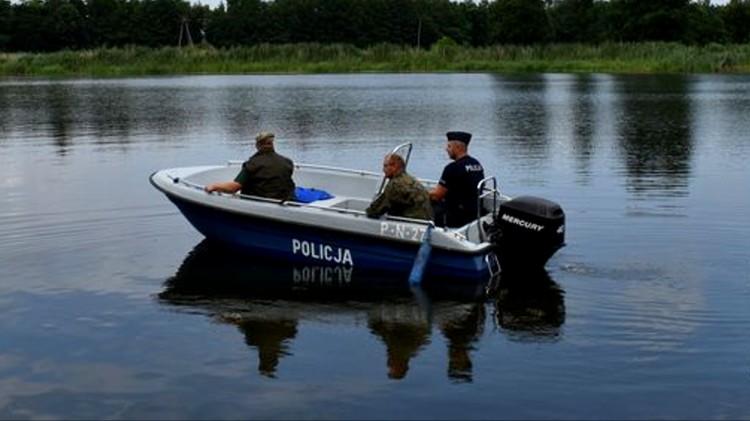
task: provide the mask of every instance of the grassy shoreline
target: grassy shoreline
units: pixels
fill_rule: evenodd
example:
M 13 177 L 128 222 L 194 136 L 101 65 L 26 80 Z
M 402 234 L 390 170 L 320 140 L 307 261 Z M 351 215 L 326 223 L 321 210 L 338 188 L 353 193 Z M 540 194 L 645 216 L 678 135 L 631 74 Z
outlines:
M 380 45 L 362 49 L 342 44 L 293 44 L 283 45 L 267 44 L 226 49 L 217 49 L 207 45 L 153 49 L 144 47 L 102 48 L 93 50 L 46 53 L 0 53 L 0 77 L 65 77 L 70 76 L 108 77 L 183 74 L 310 73 L 410 72 L 565 73 L 750 73 L 750 45 L 728 45 L 686 46 L 675 43 L 611 43 L 602 45 L 560 44 L 541 46 L 498 46 L 482 48 L 471 48 L 452 45 L 432 47 L 431 51 L 392 45 Z

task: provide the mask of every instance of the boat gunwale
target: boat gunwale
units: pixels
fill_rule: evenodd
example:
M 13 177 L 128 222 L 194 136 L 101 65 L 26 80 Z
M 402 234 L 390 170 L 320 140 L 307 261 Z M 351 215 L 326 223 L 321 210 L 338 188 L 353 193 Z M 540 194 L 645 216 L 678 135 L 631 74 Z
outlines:
M 361 216 L 366 216 L 366 212 L 355 209 L 337 208 L 329 204 L 325 205 L 318 204 L 314 202 L 306 203 L 293 200 L 285 200 L 238 193 L 213 192 L 213 194 L 226 197 L 234 197 L 246 200 L 278 204 L 284 206 L 294 206 L 306 208 L 313 208 L 340 213 L 346 213 Z M 394 221 L 407 222 L 419 225 L 430 225 L 434 223 L 428 220 L 388 215 L 384 215 L 385 219 Z M 172 177 L 165 172 L 165 175 L 175 183 L 180 183 L 197 190 L 203 191 L 205 186 L 179 177 Z M 342 168 L 300 164 L 310 168 L 331 170 L 343 170 L 340 172 L 350 172 L 362 175 L 376 174 L 371 172 L 363 172 Z M 360 198 L 346 196 L 343 201 Z M 152 176 L 156 174 L 163 171 L 156 171 Z M 160 188 L 161 191 L 167 192 Z M 215 167 L 218 169 L 223 167 Z

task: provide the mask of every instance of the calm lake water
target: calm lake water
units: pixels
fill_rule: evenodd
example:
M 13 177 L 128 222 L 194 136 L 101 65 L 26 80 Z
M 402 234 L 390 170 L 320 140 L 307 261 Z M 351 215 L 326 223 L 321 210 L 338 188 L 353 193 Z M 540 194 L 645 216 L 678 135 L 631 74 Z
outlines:
M 0 79 L 0 419 L 750 419 L 750 217 L 750 75 L 541 75 L 423 74 L 419 75 L 203 76 L 101 80 Z M 549 261 L 546 275 L 507 283 L 487 298 L 478 291 L 381 291 L 350 288 L 367 282 L 368 274 L 299 267 L 238 256 L 207 243 L 147 180 L 152 171 L 168 167 L 220 163 L 252 153 L 252 136 L 261 129 L 277 132 L 277 150 L 299 161 L 380 171 L 383 155 L 399 142 L 414 142 L 410 173 L 435 179 L 448 161 L 443 148 L 446 130 L 466 130 L 475 134 L 469 149 L 510 195 L 537 195 L 561 203 L 567 218 L 567 246 Z

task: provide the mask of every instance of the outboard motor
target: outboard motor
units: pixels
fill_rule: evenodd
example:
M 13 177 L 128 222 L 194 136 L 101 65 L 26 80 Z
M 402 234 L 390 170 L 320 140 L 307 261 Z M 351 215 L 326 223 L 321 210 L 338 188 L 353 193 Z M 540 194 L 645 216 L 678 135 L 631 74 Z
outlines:
M 497 216 L 489 231 L 489 236 L 494 246 L 502 270 L 507 271 L 534 270 L 543 269 L 547 261 L 557 250 L 565 245 L 564 239 L 565 233 L 565 215 L 559 204 L 546 199 L 529 196 L 521 196 L 507 201 L 500 204 Z

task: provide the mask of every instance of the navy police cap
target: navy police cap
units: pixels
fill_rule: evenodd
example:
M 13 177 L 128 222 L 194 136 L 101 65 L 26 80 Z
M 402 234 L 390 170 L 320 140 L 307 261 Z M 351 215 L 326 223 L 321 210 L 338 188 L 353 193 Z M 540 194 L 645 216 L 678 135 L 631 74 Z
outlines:
M 456 131 L 446 132 L 447 140 L 450 141 L 459 141 L 464 143 L 468 145 L 470 141 L 472 136 L 471 133 Z

